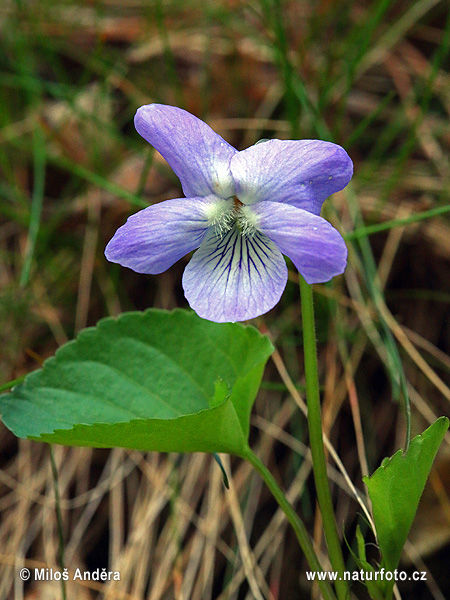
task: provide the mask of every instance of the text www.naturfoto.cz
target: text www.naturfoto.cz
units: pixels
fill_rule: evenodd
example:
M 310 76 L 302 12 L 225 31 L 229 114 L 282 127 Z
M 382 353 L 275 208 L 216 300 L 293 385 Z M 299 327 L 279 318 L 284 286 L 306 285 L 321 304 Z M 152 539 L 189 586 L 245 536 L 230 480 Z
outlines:
M 362 570 L 356 571 L 344 571 L 343 576 L 339 576 L 339 573 L 334 571 L 326 571 L 320 572 L 306 571 L 306 576 L 308 581 L 322 581 L 326 580 L 333 581 L 413 581 L 427 581 L 427 573 L 424 571 L 415 571 L 409 574 L 405 571 L 400 571 L 396 569 L 393 571 L 387 571 L 383 568 L 378 571 L 366 571 Z

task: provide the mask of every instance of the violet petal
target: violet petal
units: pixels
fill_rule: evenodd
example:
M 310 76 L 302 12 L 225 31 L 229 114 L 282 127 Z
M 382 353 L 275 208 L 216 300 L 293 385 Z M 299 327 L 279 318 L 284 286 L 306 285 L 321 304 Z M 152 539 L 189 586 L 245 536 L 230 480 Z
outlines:
M 256 215 L 258 229 L 274 241 L 282 252 L 292 260 L 298 270 L 309 284 L 329 281 L 333 277 L 340 274 L 345 270 L 347 258 L 347 247 L 340 233 L 327 221 L 321 217 L 296 207 L 281 203 L 271 202 L 262 202 L 256 205 L 249 206 L 246 210 L 251 211 Z
M 281 202 L 293 205 L 319 215 L 324 200 L 333 193 L 342 190 L 350 181 L 353 171 L 353 164 L 347 153 L 342 147 L 329 142 L 317 140 L 284 141 L 275 139 L 266 141 L 255 145 L 234 155 L 231 162 L 231 169 L 236 186 L 236 195 L 245 205 L 261 201 Z
M 200 317 L 217 322 L 241 321 L 253 318 L 270 310 L 279 301 L 287 281 L 287 268 L 284 258 L 274 243 L 269 240 L 265 235 L 258 233 L 252 236 L 242 236 L 236 225 L 224 235 L 218 235 L 214 228 L 209 229 L 200 247 L 186 267 L 183 277 L 183 286 L 187 300 Z
M 106 258 L 112 262 L 116 262 L 137 272 L 155 274 L 163 272 L 189 252 L 199 247 L 208 227 L 207 210 L 218 200 L 214 197 L 207 198 L 184 198 L 164 201 L 144 209 L 129 217 L 126 223 L 117 230 L 105 249 Z
M 230 170 L 230 162 L 232 157 L 237 151 L 205 123 L 193 115 L 186 111 L 176 107 L 158 104 L 149 104 L 139 108 L 135 116 L 135 126 L 139 134 L 154 147 L 167 161 L 180 180 L 184 194 L 188 197 L 215 195 L 222 198 L 226 198 L 234 195 L 234 184 Z

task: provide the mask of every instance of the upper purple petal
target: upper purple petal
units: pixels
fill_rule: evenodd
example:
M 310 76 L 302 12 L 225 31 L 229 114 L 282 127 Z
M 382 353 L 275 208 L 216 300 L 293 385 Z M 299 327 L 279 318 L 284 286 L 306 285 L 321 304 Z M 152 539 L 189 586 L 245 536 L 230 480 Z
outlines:
M 324 200 L 333 193 L 342 190 L 350 181 L 353 171 L 353 164 L 345 150 L 337 144 L 318 140 L 283 141 L 274 139 L 259 143 L 234 155 L 231 162 L 231 170 L 236 186 L 236 195 L 245 205 L 261 201 L 283 202 L 303 209 L 315 214 L 319 214 Z
M 316 283 L 329 281 L 333 277 L 340 274 L 345 270 L 347 259 L 347 247 L 341 235 L 331 224 L 321 217 L 296 207 L 285 204 L 272 202 L 263 202 L 246 207 L 245 211 L 250 211 L 256 216 L 257 228 L 275 242 L 283 254 L 290 258 L 307 283 Z
M 191 251 L 199 247 L 209 225 L 206 213 L 208 209 L 217 200 L 214 196 L 207 198 L 184 198 L 165 201 L 146 208 L 131 216 L 124 225 L 119 228 L 105 249 L 106 258 L 112 262 L 116 262 L 137 272 L 153 274 L 162 273 L 178 260 Z
M 215 195 L 224 198 L 234 195 L 234 184 L 230 170 L 230 162 L 232 157 L 237 151 L 205 123 L 185 110 L 172 106 L 157 104 L 150 104 L 140 107 L 135 116 L 135 126 L 139 134 L 158 150 L 167 161 L 179 178 L 184 192 L 187 197 Z
M 187 301 L 200 317 L 217 322 L 241 321 L 253 318 L 270 310 L 279 301 L 287 281 L 287 269 L 285 261 L 281 253 L 273 242 L 261 233 L 256 233 L 252 236 L 244 236 L 235 225 L 223 236 L 212 227 L 205 236 L 200 247 L 194 255 L 184 271 L 182 283 Z

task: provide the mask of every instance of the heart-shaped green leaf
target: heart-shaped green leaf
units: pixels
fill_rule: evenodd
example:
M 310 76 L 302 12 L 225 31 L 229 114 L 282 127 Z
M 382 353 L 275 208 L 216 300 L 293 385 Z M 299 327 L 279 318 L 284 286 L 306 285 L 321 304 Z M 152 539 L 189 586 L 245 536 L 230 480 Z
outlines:
M 382 565 L 389 571 L 394 571 L 398 566 L 402 550 L 415 516 L 422 493 L 436 454 L 449 425 L 449 420 L 445 417 L 441 417 L 424 432 L 413 439 L 408 450 L 404 455 L 401 449 L 391 457 L 384 460 L 381 465 L 370 478 L 365 477 L 373 507 L 373 513 L 377 534 L 378 542 L 382 556 Z
M 82 331 L 75 340 L 65 345 L 37 371 L 32 373 L 10 393 L 0 396 L 0 410 L 4 424 L 20 437 L 61 444 L 98 447 L 124 447 L 148 451 L 207 452 L 226 452 L 239 455 L 247 445 L 250 411 L 258 389 L 265 364 L 273 349 L 271 342 L 253 327 L 230 323 L 219 324 L 201 319 L 193 312 L 178 310 L 171 312 L 152 309 L 145 312 L 126 313 L 117 318 L 105 318 L 94 327 Z

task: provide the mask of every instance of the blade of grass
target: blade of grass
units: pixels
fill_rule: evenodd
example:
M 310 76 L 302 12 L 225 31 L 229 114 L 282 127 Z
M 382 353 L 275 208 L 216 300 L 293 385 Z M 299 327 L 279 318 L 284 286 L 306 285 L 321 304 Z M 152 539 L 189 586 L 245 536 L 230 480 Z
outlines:
M 24 91 L 28 96 L 36 96 L 40 94 L 48 95 L 54 99 L 67 104 L 77 118 L 95 125 L 100 131 L 108 133 L 114 141 L 123 145 L 131 150 L 135 150 L 141 147 L 140 141 L 138 136 L 125 136 L 120 132 L 118 123 L 113 124 L 98 117 L 97 115 L 83 109 L 77 101 L 80 90 L 78 86 L 57 82 L 42 80 L 33 75 L 26 75 L 1 71 L 0 78 L 3 86 Z M 23 131 L 19 131 L 17 135 L 23 135 Z M 9 136 L 7 141 L 11 141 L 11 136 Z M 0 135 L 0 142 L 3 141 Z
M 299 69 L 290 61 L 287 35 L 285 29 L 283 4 L 282 0 L 262 0 L 265 19 L 265 24 L 268 29 L 277 61 L 282 75 L 284 85 L 287 117 L 291 125 L 291 137 L 296 140 L 300 134 L 300 127 L 299 118 L 301 111 L 310 116 L 316 133 L 321 139 L 330 140 L 331 133 L 315 104 L 311 101 L 306 87 L 299 73 Z
M 408 159 L 416 147 L 420 133 L 420 127 L 424 120 L 433 94 L 433 84 L 436 78 L 439 68 L 448 55 L 450 44 L 450 10 L 447 15 L 442 42 L 438 47 L 435 52 L 432 60 L 432 64 L 428 78 L 426 82 L 421 100 L 418 104 L 420 109 L 416 117 L 413 122 L 409 124 L 408 133 L 406 140 L 402 145 L 398 154 L 395 167 L 384 187 L 380 201 L 383 205 L 390 196 L 402 173 Z
M 136 195 L 124 189 L 110 181 L 104 177 L 81 165 L 73 162 L 62 156 L 57 156 L 59 157 L 49 155 L 49 161 L 59 166 L 63 167 L 68 171 L 118 197 L 126 200 L 132 204 L 141 208 L 149 206 L 146 202 Z
M 184 95 L 179 76 L 178 76 L 175 57 L 171 48 L 167 29 L 165 24 L 162 0 L 157 0 L 155 6 L 155 14 L 158 30 L 163 46 L 164 55 L 168 77 L 175 95 L 177 105 L 182 108 L 186 106 Z
M 376 263 L 367 237 L 363 236 L 357 239 L 358 246 L 364 259 L 364 268 L 360 274 L 364 279 L 366 287 L 371 297 L 377 312 L 381 335 L 387 355 L 387 361 L 386 366 L 395 395 L 401 392 L 404 404 L 406 423 L 406 427 L 405 452 L 409 447 L 411 436 L 411 409 L 406 379 L 400 355 L 393 335 L 384 317 L 382 307 L 384 302 L 382 292 L 379 287 L 378 282 Z M 351 186 L 347 186 L 347 193 L 349 208 L 354 222 L 357 224 L 362 222 L 362 216 Z
M 345 113 L 350 92 L 354 84 L 357 73 L 358 66 L 368 51 L 372 39 L 377 27 L 391 4 L 393 0 L 379 0 L 371 6 L 367 6 L 368 13 L 364 18 L 362 28 L 360 20 L 355 24 L 346 41 L 346 49 L 343 53 L 351 58 L 345 62 L 345 90 L 339 102 L 339 106 L 336 117 L 334 130 L 337 137 L 341 134 L 344 122 Z
M 390 103 L 395 96 L 395 92 L 391 90 L 388 94 L 386 94 L 375 109 L 366 117 L 360 121 L 356 128 L 345 140 L 342 145 L 348 150 L 356 143 L 380 115 L 383 111 Z
M 411 3 L 409 8 L 401 14 L 401 16 L 394 22 L 378 40 L 377 42 L 361 59 L 357 70 L 359 76 L 371 66 L 380 60 L 380 57 L 390 51 L 399 40 L 428 12 L 441 2 L 439 0 L 417 0 Z
M 60 503 L 59 482 L 58 471 L 53 450 L 53 446 L 49 444 L 50 461 L 51 465 L 54 490 L 56 513 L 58 537 L 58 563 L 62 573 L 65 569 L 64 550 L 64 535 L 62 513 Z M 61 585 L 62 599 L 67 600 L 66 585 L 65 580 L 61 576 Z
M 149 172 L 153 163 L 154 153 L 154 148 L 151 146 L 149 146 L 146 152 L 146 156 L 135 195 L 140 198 L 142 195 Z
M 33 135 L 33 188 L 27 244 L 25 258 L 20 278 L 20 284 L 23 288 L 28 284 L 39 228 L 42 210 L 44 193 L 46 162 L 46 150 L 43 132 L 39 126 L 36 126 Z
M 25 379 L 26 375 L 24 375 L 20 377 L 10 381 L 4 384 L 0 385 L 0 392 L 2 392 L 8 390 L 12 388 L 23 381 Z
M 345 241 L 356 240 L 377 233 L 401 226 L 409 225 L 450 212 L 450 205 L 444 205 L 406 217 L 390 220 L 383 223 L 378 223 L 371 225 L 359 227 L 355 229 L 355 230 L 344 235 Z

